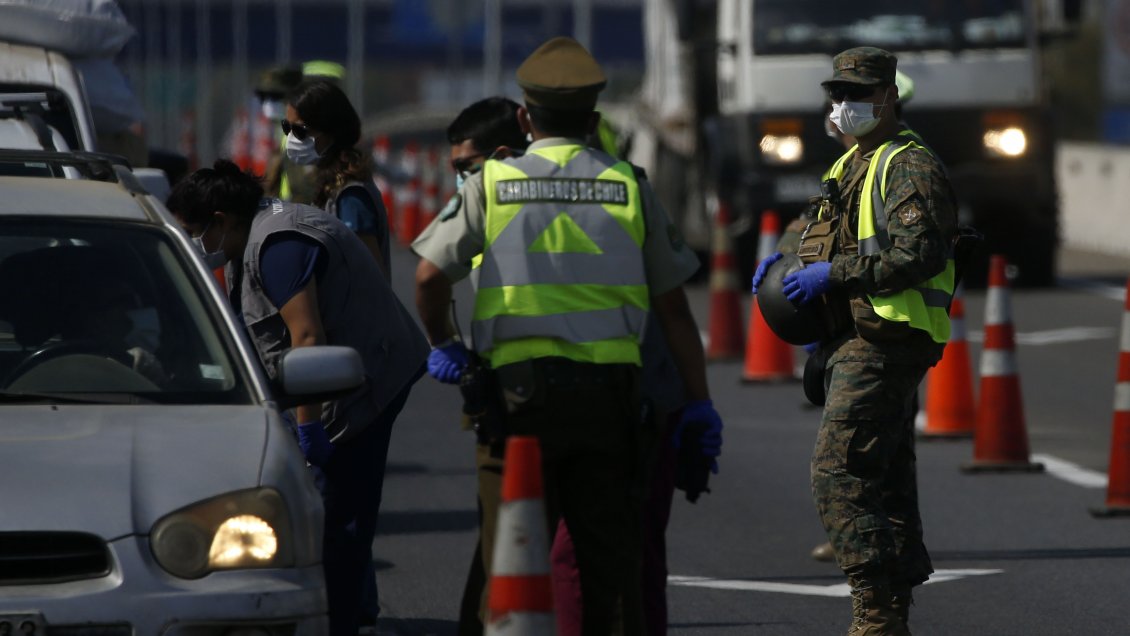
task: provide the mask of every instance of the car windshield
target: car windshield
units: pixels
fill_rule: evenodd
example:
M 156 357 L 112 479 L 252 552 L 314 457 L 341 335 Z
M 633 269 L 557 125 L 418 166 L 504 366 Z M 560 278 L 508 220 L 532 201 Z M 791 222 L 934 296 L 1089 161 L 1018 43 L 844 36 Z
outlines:
M 942 49 L 956 50 L 1024 46 L 1025 36 L 1023 0 L 856 0 L 852 2 L 830 3 L 819 0 L 756 0 L 754 11 L 754 50 L 759 55 L 801 54 L 814 53 L 832 54 L 856 46 L 875 46 L 895 51 Z
M 91 402 L 250 403 L 246 380 L 231 354 L 231 339 L 223 337 L 217 312 L 208 307 L 201 281 L 189 274 L 188 263 L 168 235 L 159 229 L 130 223 L 61 222 L 52 218 L 51 222 L 6 220 L 0 227 L 0 394 L 7 403 L 31 395 L 59 395 L 71 401 L 88 397 Z

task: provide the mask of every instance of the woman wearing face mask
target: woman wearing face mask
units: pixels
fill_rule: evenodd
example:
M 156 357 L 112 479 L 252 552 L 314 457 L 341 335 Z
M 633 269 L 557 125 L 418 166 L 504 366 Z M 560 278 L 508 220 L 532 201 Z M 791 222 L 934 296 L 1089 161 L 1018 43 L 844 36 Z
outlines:
M 390 274 L 388 215 L 382 203 L 381 194 L 373 182 L 370 156 L 354 147 L 360 137 L 360 119 L 344 92 L 331 82 L 321 79 L 313 79 L 302 82 L 289 96 L 282 128 L 287 137 L 287 158 L 294 163 L 317 166 L 316 193 L 313 203 L 337 217 L 358 235 L 380 265 L 386 277 Z
M 204 254 L 220 254 L 209 265 L 224 262 L 229 297 L 270 379 L 278 379 L 278 360 L 287 349 L 322 344 L 348 346 L 360 353 L 366 381 L 358 390 L 337 401 L 299 405 L 296 409 L 297 439 L 323 497 L 325 512 L 324 562 L 331 636 L 356 636 L 377 519 L 391 430 L 413 384 L 422 376 L 429 345 L 412 317 L 396 297 L 381 269 L 357 235 L 336 218 L 314 207 L 264 198 L 261 183 L 229 161 L 220 160 L 211 168 L 198 170 L 174 186 L 167 206 Z

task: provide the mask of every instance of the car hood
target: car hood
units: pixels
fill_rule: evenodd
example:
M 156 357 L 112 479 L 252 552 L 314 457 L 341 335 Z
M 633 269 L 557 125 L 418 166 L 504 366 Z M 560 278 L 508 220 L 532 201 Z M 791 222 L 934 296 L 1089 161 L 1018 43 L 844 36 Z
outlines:
M 0 531 L 81 531 L 95 534 L 108 540 L 135 533 L 147 533 L 157 519 L 191 503 L 224 493 L 258 486 L 267 435 L 266 409 L 254 406 L 161 406 L 22 405 L 0 407 L 0 511 Z

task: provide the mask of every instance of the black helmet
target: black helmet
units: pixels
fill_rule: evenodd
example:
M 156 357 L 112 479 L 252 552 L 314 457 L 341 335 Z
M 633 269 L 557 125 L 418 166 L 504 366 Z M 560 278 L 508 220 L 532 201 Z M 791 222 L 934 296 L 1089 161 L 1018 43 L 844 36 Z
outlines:
M 823 340 L 825 336 L 824 323 L 820 314 L 817 301 L 811 302 L 799 308 L 792 304 L 782 291 L 782 279 L 788 274 L 802 269 L 805 265 L 797 254 L 786 254 L 769 268 L 757 292 L 757 301 L 763 317 L 773 332 L 784 341 L 796 345 L 803 345 Z

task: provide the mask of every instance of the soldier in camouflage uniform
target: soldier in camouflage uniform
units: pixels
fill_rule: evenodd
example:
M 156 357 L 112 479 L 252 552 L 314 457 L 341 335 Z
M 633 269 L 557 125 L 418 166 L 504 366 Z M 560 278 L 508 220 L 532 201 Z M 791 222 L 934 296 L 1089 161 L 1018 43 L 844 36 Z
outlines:
M 896 57 L 873 47 L 859 47 L 842 52 L 833 59 L 834 75 L 823 84 L 834 104 L 832 122 L 859 142 L 833 166 L 830 175 L 838 180 L 840 198 L 825 202 L 820 214 L 824 237 L 814 226 L 797 248 L 807 267 L 785 277 L 782 288 L 795 305 L 823 302 L 831 333 L 822 345 L 829 353 L 825 370 L 826 402 L 811 465 L 813 496 L 837 560 L 852 586 L 853 616 L 849 636 L 906 634 L 912 587 L 925 581 L 933 570 L 923 540 L 917 497 L 912 406 L 919 381 L 941 356 L 949 331 L 947 309 L 954 285 L 952 250 L 957 231 L 956 202 L 941 163 L 897 122 L 894 106 L 899 94 L 894 84 Z M 766 258 L 754 279 L 755 290 L 768 266 L 780 256 Z

